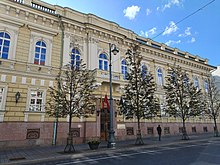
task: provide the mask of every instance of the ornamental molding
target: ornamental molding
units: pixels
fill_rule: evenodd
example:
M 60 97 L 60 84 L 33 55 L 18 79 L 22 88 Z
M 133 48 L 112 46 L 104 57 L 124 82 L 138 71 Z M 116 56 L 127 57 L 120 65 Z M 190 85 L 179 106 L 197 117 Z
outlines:
M 29 29 L 30 28 L 32 30 L 33 30 L 41 32 L 55 36 L 58 35 L 59 32 L 56 30 L 48 29 L 46 28 L 42 28 L 42 26 L 36 25 L 29 25 L 31 24 L 27 25 Z
M 0 18 L 6 18 L 5 21 L 8 22 L 12 22 L 18 24 L 19 21 L 22 24 L 27 24 L 27 20 L 29 25 L 30 24 L 32 23 L 39 26 L 40 25 L 44 25 L 40 28 L 46 27 L 50 28 L 50 31 L 54 24 L 54 22 L 57 22 L 57 27 L 58 25 L 58 21 L 57 17 L 54 16 L 44 12 L 41 14 L 42 11 L 39 11 L 33 8 L 26 8 L 26 6 L 22 5 L 22 8 L 20 4 L 0 4 L 2 7 L 3 11 L 5 11 L 5 15 L 4 12 L 3 12 L 0 14 Z M 0 3 L 4 3 L 2 2 L 0 2 Z M 15 17 L 12 16 L 15 15 Z

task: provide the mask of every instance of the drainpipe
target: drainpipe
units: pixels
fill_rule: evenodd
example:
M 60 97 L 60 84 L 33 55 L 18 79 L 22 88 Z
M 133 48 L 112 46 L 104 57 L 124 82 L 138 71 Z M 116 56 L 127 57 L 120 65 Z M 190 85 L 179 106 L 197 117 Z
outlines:
M 62 21 L 62 16 L 58 14 L 58 16 L 61 32 L 61 43 L 60 58 L 60 70 L 62 68 L 63 62 L 63 54 L 64 40 L 64 25 Z
M 60 67 L 59 70 L 60 68 L 60 72 L 63 64 L 63 55 L 64 39 L 64 26 L 62 20 L 62 16 L 58 14 L 57 16 L 59 20 L 59 23 L 61 31 L 61 42 L 60 57 Z M 58 122 L 58 111 L 57 109 L 54 123 L 53 136 L 53 138 L 52 145 L 56 145 L 57 143 L 57 138 Z M 60 88 L 59 86 L 58 88 Z

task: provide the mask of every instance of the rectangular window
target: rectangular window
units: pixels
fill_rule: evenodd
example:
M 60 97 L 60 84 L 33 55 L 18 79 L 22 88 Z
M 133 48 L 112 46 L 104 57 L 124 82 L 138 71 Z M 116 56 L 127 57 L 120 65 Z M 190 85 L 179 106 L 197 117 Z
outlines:
M 43 92 L 41 91 L 31 91 L 30 98 L 29 112 L 30 111 L 42 111 L 43 109 L 42 110 L 43 104 Z
M 149 135 L 153 135 L 153 127 L 147 127 L 147 132 Z
M 39 60 L 35 59 L 34 62 L 34 64 L 39 64 Z
M 106 61 L 104 61 L 104 70 L 107 71 L 108 69 L 108 62 Z
M 203 132 L 208 132 L 208 131 L 207 127 L 203 127 Z
M 40 53 L 40 48 L 38 47 L 36 47 L 35 50 L 36 53 Z
M 71 59 L 71 64 L 74 65 L 75 65 L 75 60 L 73 59 Z
M 183 133 L 183 127 L 179 127 L 179 133 Z
M 41 65 L 45 65 L 45 61 L 42 61 L 41 59 L 40 64 Z
M 196 127 L 194 127 L 196 126 L 192 127 L 192 133 L 196 133 Z
M 41 61 L 45 61 L 45 57 L 46 58 L 45 54 L 41 54 Z
M 99 60 L 99 69 L 102 70 L 103 68 L 102 64 L 102 60 Z
M 158 85 L 162 86 L 163 84 L 163 82 L 162 75 L 158 75 Z
M 74 138 L 75 137 L 80 137 L 80 128 L 71 128 L 71 132 Z
M 2 53 L 2 58 L 4 59 L 8 59 L 8 53 Z
M 134 135 L 134 131 L 133 127 L 126 127 L 127 136 L 128 135 Z
M 42 54 L 46 54 L 46 49 L 44 48 L 42 48 L 41 51 Z
M 170 127 L 164 127 L 164 134 L 170 134 Z
M 9 50 L 9 48 L 7 47 L 3 47 L 3 53 L 7 53 Z

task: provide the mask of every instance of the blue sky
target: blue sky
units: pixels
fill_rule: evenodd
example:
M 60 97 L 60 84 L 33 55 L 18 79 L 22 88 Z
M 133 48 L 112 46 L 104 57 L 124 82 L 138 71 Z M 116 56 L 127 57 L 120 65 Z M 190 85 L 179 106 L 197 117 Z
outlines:
M 109 1 L 105 0 L 42 0 L 51 4 L 59 5 L 63 7 L 68 7 L 84 13 L 91 13 L 100 17 L 114 22 L 125 28 L 133 31 L 137 34 L 144 37 L 153 39 L 155 41 L 166 44 L 177 49 L 188 52 L 191 54 L 200 56 L 200 57 L 209 59 L 209 64 L 215 66 L 220 65 L 220 0 L 113 0 Z

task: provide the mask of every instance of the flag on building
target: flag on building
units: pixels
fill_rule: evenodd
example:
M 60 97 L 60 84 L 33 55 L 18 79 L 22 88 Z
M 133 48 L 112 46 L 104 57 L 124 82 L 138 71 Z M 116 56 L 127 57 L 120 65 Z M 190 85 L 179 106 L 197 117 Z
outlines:
M 105 95 L 104 102 L 102 102 L 102 109 L 107 108 L 109 110 L 110 110 L 110 106 L 108 100 L 107 95 Z

